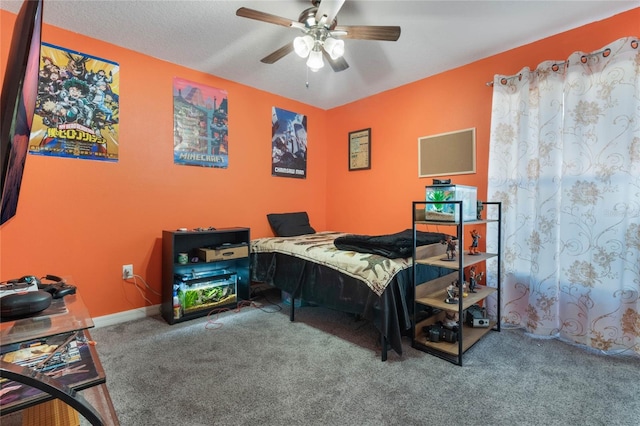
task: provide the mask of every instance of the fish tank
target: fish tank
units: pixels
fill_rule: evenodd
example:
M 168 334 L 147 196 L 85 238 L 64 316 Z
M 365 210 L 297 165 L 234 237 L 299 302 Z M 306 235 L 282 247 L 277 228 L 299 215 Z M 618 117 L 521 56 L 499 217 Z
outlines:
M 477 220 L 477 188 L 470 186 L 450 184 L 435 184 L 426 186 L 426 201 L 434 202 L 425 205 L 425 220 L 430 221 L 443 221 L 447 222 L 459 220 L 460 215 L 457 210 L 461 207 L 459 204 L 447 203 L 447 201 L 462 201 L 462 217 L 464 221 L 472 221 Z
M 174 286 L 180 305 L 181 315 L 187 315 L 190 313 L 207 309 L 226 307 L 230 305 L 237 306 L 237 273 L 222 269 L 221 270 L 205 271 L 197 273 L 179 274 L 175 276 Z

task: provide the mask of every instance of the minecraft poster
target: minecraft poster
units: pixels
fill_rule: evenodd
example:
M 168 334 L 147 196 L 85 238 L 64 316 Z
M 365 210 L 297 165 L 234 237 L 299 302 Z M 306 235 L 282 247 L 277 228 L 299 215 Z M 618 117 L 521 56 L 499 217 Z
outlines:
M 34 119 L 29 142 L 29 153 L 38 155 L 77 158 L 114 162 L 118 162 L 119 96 L 119 65 L 114 62 L 48 44 L 42 42 L 39 72 L 38 91 Z
M 174 164 L 221 168 L 228 168 L 228 100 L 226 91 L 206 86 L 178 78 L 174 78 L 173 85 L 174 113 Z
M 307 117 L 303 115 L 273 107 L 272 110 L 272 175 L 284 177 L 306 178 L 307 164 Z

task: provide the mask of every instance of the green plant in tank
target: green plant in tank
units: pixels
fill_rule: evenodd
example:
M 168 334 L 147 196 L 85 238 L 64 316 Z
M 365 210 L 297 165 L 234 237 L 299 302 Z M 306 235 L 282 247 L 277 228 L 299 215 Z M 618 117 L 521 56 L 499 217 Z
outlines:
M 181 296 L 182 301 L 182 305 L 184 309 L 188 309 L 197 305 L 198 293 L 190 290 L 185 290 L 187 291 L 180 290 L 179 292 L 179 296 Z
M 428 193 L 427 200 L 429 201 L 440 202 L 449 200 L 451 197 L 450 191 L 440 190 L 435 190 Z M 433 206 L 437 212 L 442 212 L 445 204 L 438 203 L 434 203 Z
M 196 287 L 183 290 L 179 290 L 179 296 L 181 299 L 183 308 L 187 310 L 201 305 L 220 302 L 223 298 L 228 297 L 235 293 L 234 289 L 229 286 L 216 286 L 214 287 Z

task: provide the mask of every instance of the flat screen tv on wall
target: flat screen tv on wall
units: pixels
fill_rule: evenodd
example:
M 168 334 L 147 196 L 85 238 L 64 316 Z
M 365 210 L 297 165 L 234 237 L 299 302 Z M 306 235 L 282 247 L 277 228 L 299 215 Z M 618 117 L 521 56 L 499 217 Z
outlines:
M 37 95 L 38 76 L 40 61 L 40 52 L 42 21 L 42 0 L 26 0 L 18 13 L 13 32 L 9 54 L 7 60 L 1 95 L 0 106 L 0 189 L 1 196 L 0 213 L 0 226 L 13 217 L 16 213 L 25 162 Z

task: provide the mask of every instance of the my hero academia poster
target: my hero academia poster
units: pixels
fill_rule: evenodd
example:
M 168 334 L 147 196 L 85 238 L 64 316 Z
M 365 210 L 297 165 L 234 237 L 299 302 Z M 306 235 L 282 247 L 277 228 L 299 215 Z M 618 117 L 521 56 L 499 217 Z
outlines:
M 307 119 L 305 115 L 299 114 L 274 107 L 272 107 L 272 175 L 284 177 L 306 178 L 307 160 Z
M 42 42 L 40 63 L 37 101 L 29 145 L 29 152 L 36 155 L 66 157 L 114 162 L 118 162 L 119 96 L 119 67 L 117 63 Z
M 228 168 L 228 98 L 225 90 L 210 87 L 178 78 L 174 78 L 173 85 L 174 113 L 174 164 L 221 168 Z

